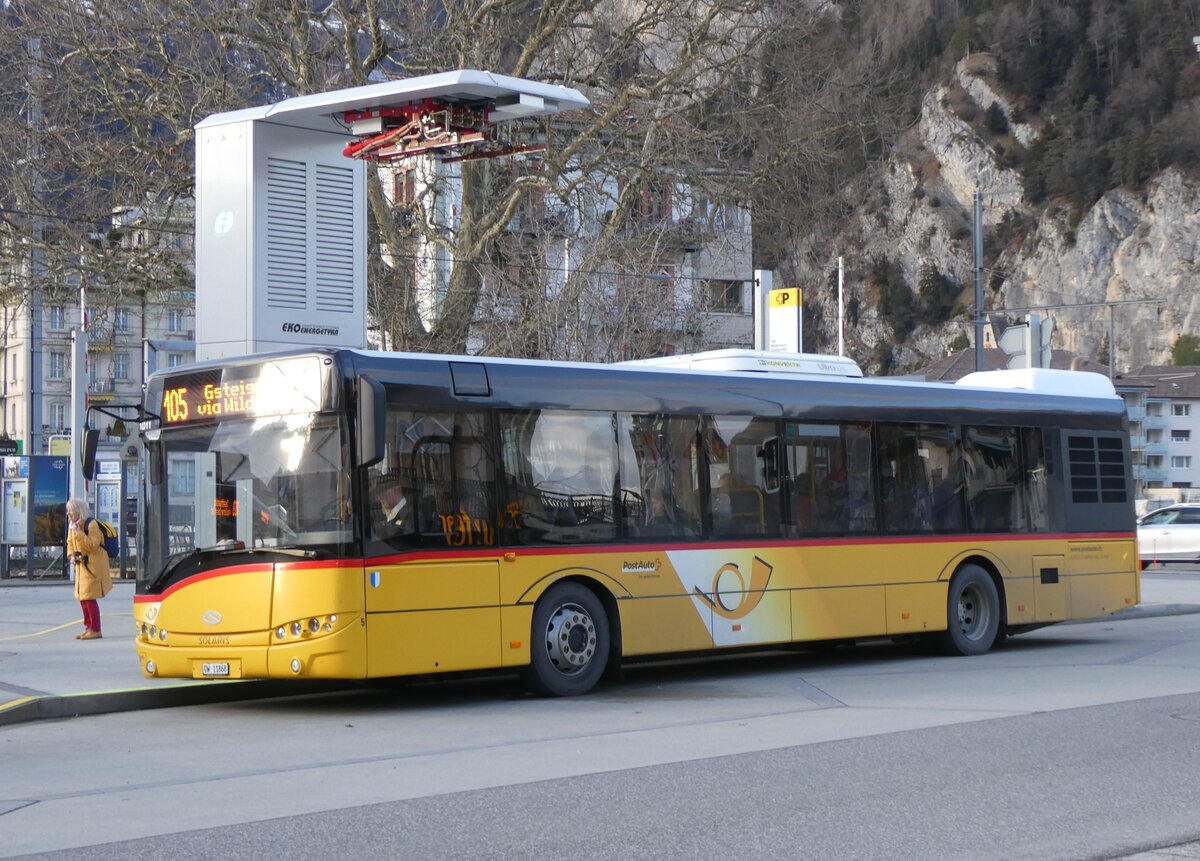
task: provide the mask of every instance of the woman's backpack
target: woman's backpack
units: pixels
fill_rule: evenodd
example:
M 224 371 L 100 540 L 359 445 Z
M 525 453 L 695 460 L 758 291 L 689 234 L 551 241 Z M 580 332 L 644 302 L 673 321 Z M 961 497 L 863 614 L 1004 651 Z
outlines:
M 104 548 L 110 560 L 117 560 L 120 555 L 120 548 L 117 533 L 114 527 L 110 524 L 97 518 L 89 518 L 85 521 L 83 529 L 86 534 L 89 529 L 91 523 L 94 522 L 98 525 L 103 536 Z

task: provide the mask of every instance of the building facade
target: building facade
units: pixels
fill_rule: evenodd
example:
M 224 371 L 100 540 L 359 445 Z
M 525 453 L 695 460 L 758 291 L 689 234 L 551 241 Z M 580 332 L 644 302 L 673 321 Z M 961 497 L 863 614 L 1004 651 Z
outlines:
M 1143 458 L 1142 476 L 1148 496 L 1184 499 L 1200 498 L 1200 366 L 1145 366 L 1137 372 L 1119 377 L 1114 382 L 1120 387 L 1136 387 L 1141 393 L 1140 399 L 1130 403 L 1131 436 L 1140 435 Z
M 89 405 L 140 404 L 144 379 L 154 368 L 194 362 L 194 290 L 191 283 L 176 285 L 163 283 L 152 290 L 121 285 L 91 284 L 81 291 L 77 274 L 29 279 L 30 267 L 15 267 L 7 285 L 10 301 L 0 306 L 0 353 L 3 357 L 3 383 L 0 389 L 0 434 L 18 442 L 22 454 L 48 454 L 53 440 L 72 436 L 73 338 L 82 326 L 86 304 L 87 336 L 87 401 Z M 190 261 L 190 219 L 175 220 L 168 232 L 150 226 L 144 210 L 122 210 L 114 215 L 113 228 L 105 238 L 114 253 L 144 251 L 151 246 Z M 102 446 L 117 446 L 133 429 L 110 417 L 94 416 L 93 425 L 102 431 Z

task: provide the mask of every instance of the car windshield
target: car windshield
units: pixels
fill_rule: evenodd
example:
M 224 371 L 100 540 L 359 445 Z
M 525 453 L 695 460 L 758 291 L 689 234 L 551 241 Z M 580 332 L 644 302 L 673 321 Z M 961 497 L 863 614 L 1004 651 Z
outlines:
M 215 424 L 165 430 L 147 444 L 148 472 L 162 481 L 147 481 L 145 547 L 146 564 L 142 576 L 153 580 L 173 556 L 212 547 L 305 548 L 343 544 L 351 539 L 349 469 L 344 422 L 334 415 L 303 414 L 230 420 Z

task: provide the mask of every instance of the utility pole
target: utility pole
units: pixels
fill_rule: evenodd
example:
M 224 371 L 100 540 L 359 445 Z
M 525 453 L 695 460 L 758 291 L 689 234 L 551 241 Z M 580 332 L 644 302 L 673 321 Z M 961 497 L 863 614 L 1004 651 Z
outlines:
M 43 413 L 42 358 L 42 311 L 43 287 L 46 277 L 46 264 L 42 247 L 47 237 L 45 218 L 45 181 L 41 170 L 43 154 L 39 136 L 43 130 L 42 101 L 46 72 L 43 66 L 40 39 L 32 37 L 27 44 L 31 59 L 28 72 L 26 122 L 29 132 L 28 146 L 26 152 L 29 188 L 28 208 L 31 212 L 33 240 L 30 244 L 29 266 L 28 319 L 26 364 L 25 411 L 27 447 L 24 455 L 41 454 Z
M 69 493 L 70 498 L 85 499 L 86 483 L 82 466 L 82 443 L 86 417 L 88 372 L 87 367 L 88 346 L 86 290 L 87 286 L 86 261 L 82 258 L 87 249 L 81 249 L 80 285 L 79 290 L 79 327 L 71 331 L 71 437 L 73 453 Z
M 838 257 L 838 356 L 845 356 L 844 345 L 844 258 L 841 256 Z
M 974 192 L 973 221 L 974 243 L 975 289 L 975 313 L 974 324 L 975 346 L 975 371 L 984 371 L 983 333 L 985 321 L 983 303 L 983 217 L 982 194 L 977 184 Z

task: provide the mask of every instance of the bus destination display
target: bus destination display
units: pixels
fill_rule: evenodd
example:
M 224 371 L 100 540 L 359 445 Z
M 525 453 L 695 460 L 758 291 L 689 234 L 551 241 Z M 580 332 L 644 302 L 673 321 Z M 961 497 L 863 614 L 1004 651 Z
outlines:
M 194 422 L 205 422 L 254 413 L 257 381 L 244 379 L 222 379 L 222 371 L 215 370 L 194 373 L 170 378 L 164 387 L 161 417 L 164 425 L 176 425 Z

